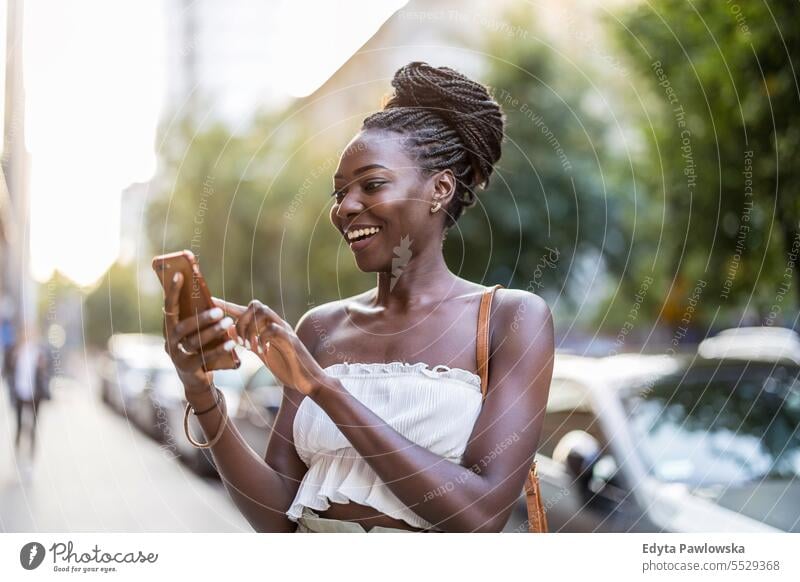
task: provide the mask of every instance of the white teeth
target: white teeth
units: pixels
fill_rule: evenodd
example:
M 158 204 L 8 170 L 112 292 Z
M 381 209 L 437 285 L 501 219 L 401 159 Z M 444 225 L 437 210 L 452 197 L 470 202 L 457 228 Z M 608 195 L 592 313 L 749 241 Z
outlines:
M 367 227 L 369 228 L 360 229 L 353 231 L 348 231 L 347 236 L 348 240 L 353 240 L 367 234 L 374 234 L 380 231 L 380 227 Z

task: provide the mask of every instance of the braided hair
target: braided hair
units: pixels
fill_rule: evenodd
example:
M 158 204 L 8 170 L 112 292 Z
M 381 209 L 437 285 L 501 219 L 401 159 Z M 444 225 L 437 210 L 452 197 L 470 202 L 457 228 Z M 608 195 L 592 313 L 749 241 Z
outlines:
M 505 118 L 500 106 L 491 96 L 485 86 L 448 67 L 434 67 L 424 62 L 414 61 L 398 69 L 391 83 L 395 91 L 382 110 L 364 118 L 362 129 L 380 129 L 393 131 L 404 134 L 404 145 L 424 170 L 432 172 L 450 169 L 456 178 L 456 188 L 453 198 L 446 209 L 445 230 L 449 229 L 458 219 L 465 209 L 476 204 L 476 187 L 486 188 L 494 165 L 500 158 Z

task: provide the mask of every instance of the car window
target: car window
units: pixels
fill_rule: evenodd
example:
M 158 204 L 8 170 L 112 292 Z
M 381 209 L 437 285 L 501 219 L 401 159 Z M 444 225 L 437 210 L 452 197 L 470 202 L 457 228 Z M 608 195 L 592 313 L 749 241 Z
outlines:
M 146 368 L 134 367 L 127 367 L 119 374 L 120 384 L 127 393 L 132 394 L 136 394 L 142 392 L 148 385 L 152 371 Z
M 648 388 L 632 391 L 623 399 L 632 430 L 639 443 L 638 451 L 651 473 L 662 480 L 682 482 L 698 486 L 721 484 L 728 486 L 759 479 L 794 479 L 800 475 L 800 367 L 788 364 L 740 363 L 713 361 L 664 378 Z
M 245 379 L 242 373 L 239 369 L 225 369 L 213 371 L 213 381 L 216 386 L 230 390 L 237 391 L 241 391 L 244 389 Z
M 175 369 L 171 368 L 157 371 L 153 380 L 153 389 L 162 396 L 179 399 L 183 397 L 184 393 L 184 387 Z
M 568 410 L 581 410 L 591 412 L 591 405 L 588 391 L 586 386 L 577 381 L 566 379 L 554 378 L 552 381 L 546 409 L 548 413 L 558 412 Z
M 278 384 L 274 376 L 268 368 L 262 366 L 252 377 L 248 383 L 247 390 L 250 391 L 260 388 L 277 386 Z

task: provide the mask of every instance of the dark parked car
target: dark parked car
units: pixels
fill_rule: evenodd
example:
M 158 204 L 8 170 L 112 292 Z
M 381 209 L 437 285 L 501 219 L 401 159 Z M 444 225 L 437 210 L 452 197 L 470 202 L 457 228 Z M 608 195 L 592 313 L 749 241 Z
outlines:
M 164 443 L 168 440 L 170 435 L 165 406 L 179 406 L 184 400 L 184 388 L 174 367 L 170 361 L 165 367 L 153 370 L 146 384 L 129 407 L 129 416 L 140 429 L 158 442 Z
M 764 361 L 730 358 L 719 359 L 688 356 L 623 355 L 596 359 L 557 355 L 541 443 L 537 456 L 543 497 L 550 532 L 725 532 L 800 531 L 800 367 L 791 360 Z M 505 531 L 524 531 L 524 507 L 518 508 Z
M 133 412 L 141 395 L 149 386 L 159 372 L 173 370 L 171 361 L 163 349 L 164 340 L 159 336 L 148 334 L 128 333 L 112 335 L 107 344 L 107 350 L 100 359 L 99 367 L 101 399 L 118 413 L 133 419 Z

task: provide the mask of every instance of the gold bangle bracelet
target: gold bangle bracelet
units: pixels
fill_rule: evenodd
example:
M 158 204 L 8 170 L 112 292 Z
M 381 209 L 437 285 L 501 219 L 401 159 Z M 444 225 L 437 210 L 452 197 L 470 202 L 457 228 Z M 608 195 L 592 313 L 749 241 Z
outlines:
M 205 443 L 200 443 L 194 440 L 191 435 L 189 429 L 189 416 L 193 409 L 191 404 L 187 403 L 184 416 L 184 428 L 186 436 L 191 445 L 197 448 L 209 448 L 216 444 L 220 439 L 227 425 L 228 417 L 227 410 L 227 406 L 224 395 L 220 389 L 216 387 L 221 408 L 222 419 L 216 435 L 209 441 Z

